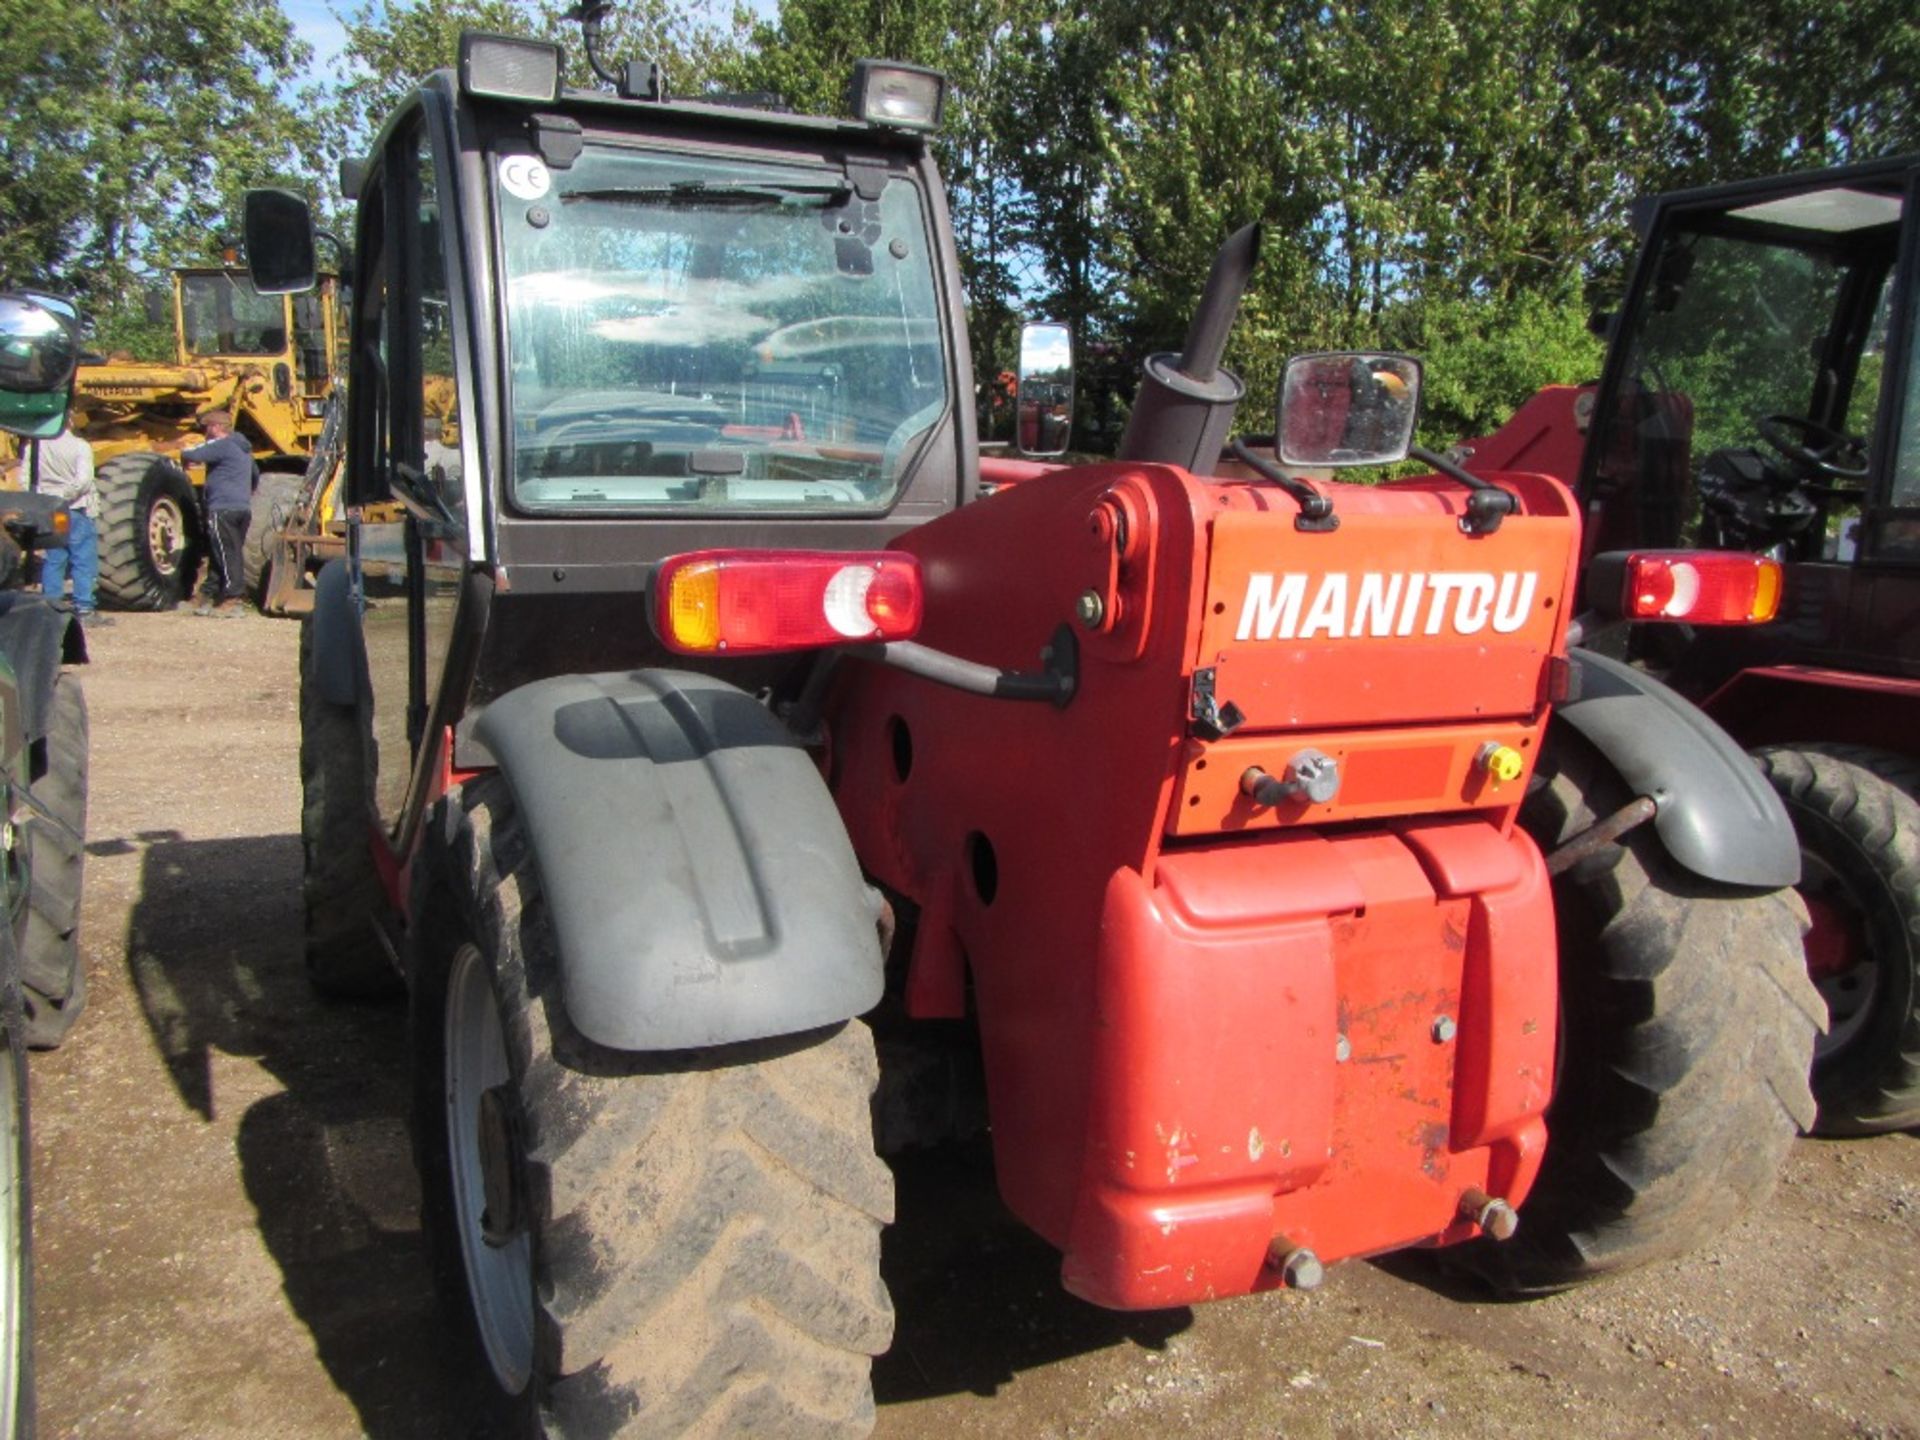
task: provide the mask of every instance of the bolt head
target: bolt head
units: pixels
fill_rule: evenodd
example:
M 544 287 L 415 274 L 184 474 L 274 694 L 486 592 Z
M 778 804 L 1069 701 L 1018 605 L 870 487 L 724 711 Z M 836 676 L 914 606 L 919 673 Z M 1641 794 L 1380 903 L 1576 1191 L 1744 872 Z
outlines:
M 1307 1291 L 1317 1289 L 1323 1283 L 1325 1274 L 1323 1265 L 1312 1251 L 1303 1247 L 1291 1251 L 1285 1258 L 1281 1267 L 1282 1278 L 1289 1288 Z
M 1352 1052 L 1351 1044 L 1348 1037 L 1344 1033 L 1336 1036 L 1335 1055 L 1336 1063 L 1344 1063 L 1350 1060 Z
M 1452 1017 L 1442 1014 L 1434 1020 L 1431 1031 L 1434 1042 L 1444 1044 L 1453 1041 L 1457 1033 L 1456 1023 Z
M 1105 603 L 1099 592 L 1094 590 L 1087 590 L 1078 597 L 1076 604 L 1076 614 L 1081 623 L 1088 628 L 1097 628 L 1103 620 L 1105 613 Z
M 1485 1207 L 1480 1218 L 1480 1227 L 1495 1240 L 1502 1241 L 1510 1239 L 1517 1232 L 1519 1217 L 1513 1207 L 1503 1200 L 1495 1200 Z

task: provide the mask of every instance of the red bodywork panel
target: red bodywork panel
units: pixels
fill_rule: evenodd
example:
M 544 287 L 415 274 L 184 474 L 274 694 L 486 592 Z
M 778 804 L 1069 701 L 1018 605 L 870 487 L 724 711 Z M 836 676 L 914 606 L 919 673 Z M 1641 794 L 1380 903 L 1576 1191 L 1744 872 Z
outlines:
M 1813 740 L 1850 742 L 1911 756 L 1920 754 L 1920 680 L 1801 665 L 1782 665 L 1745 668 L 1701 703 L 1701 708 L 1747 748 Z
M 1116 464 L 1047 473 L 915 531 L 899 543 L 920 557 L 928 598 L 922 642 L 968 659 L 1028 672 L 1088 590 L 1103 598 L 1096 629 L 1078 623 L 1079 687 L 1067 708 L 977 698 L 875 664 L 847 664 L 830 708 L 832 784 L 861 861 L 876 879 L 921 907 L 906 996 L 914 1015 L 978 1014 L 1000 1187 L 1011 1209 L 1064 1252 L 1064 1282 L 1089 1300 L 1126 1309 L 1179 1304 L 1278 1284 L 1265 1257 L 1278 1236 L 1330 1260 L 1473 1234 L 1456 1213 L 1467 1188 L 1520 1202 L 1539 1164 L 1551 1081 L 1557 998 L 1552 904 L 1538 850 L 1512 823 L 1527 776 L 1494 782 L 1477 758 L 1490 743 L 1536 754 L 1577 551 L 1578 523 L 1565 489 L 1540 477 L 1504 476 L 1528 510 L 1488 537 L 1459 531 L 1463 489 L 1445 482 L 1333 487 L 1342 526 L 1330 535 L 1297 532 L 1294 503 L 1274 486 L 1199 480 L 1171 467 Z M 1277 775 L 1307 742 L 1340 761 L 1344 788 L 1329 804 L 1255 810 L 1236 787 L 1250 763 Z M 1229 738 L 1209 741 L 1190 721 L 1198 670 L 1246 717 Z

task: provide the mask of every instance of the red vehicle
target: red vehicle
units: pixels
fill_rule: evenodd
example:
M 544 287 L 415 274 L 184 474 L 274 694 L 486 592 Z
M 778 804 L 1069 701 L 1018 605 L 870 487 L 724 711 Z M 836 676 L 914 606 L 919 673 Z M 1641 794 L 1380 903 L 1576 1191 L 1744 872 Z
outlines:
M 1803 851 L 1808 967 L 1831 1013 L 1812 1073 L 1822 1132 L 1865 1133 L 1920 1125 L 1920 283 L 1920 156 L 1670 194 L 1646 203 L 1637 218 L 1644 242 L 1599 386 L 1543 391 L 1496 436 L 1471 443 L 1473 468 L 1538 468 L 1577 488 L 1588 516 L 1588 551 L 1688 545 L 1767 553 L 1784 563 L 1784 594 L 1776 620 L 1756 626 L 1639 629 L 1592 641 L 1659 673 L 1750 748 L 1793 815 Z
M 1541 475 L 1437 475 L 1378 488 L 1299 480 L 1289 468 L 1393 459 L 1412 435 L 1419 367 L 1397 356 L 1302 357 L 1267 444 L 1229 441 L 1242 388 L 1218 363 L 1258 243 L 1253 230 L 1227 244 L 1181 355 L 1149 359 L 1121 461 L 1071 470 L 979 458 L 958 265 L 930 145 L 942 81 L 912 67 L 863 62 L 851 122 L 666 99 L 656 73 L 629 66 L 616 94 L 560 92 L 556 47 L 470 34 L 458 73 L 433 76 L 388 122 L 360 188 L 353 254 L 348 556 L 321 572 L 302 644 L 308 966 L 322 990 L 410 992 L 418 1159 L 433 1252 L 485 1406 L 517 1432 L 604 1435 L 862 1433 L 874 1420 L 868 1364 L 892 1333 L 878 1244 L 894 1195 L 876 1147 L 941 1138 L 983 1071 L 1000 1192 L 1062 1255 L 1062 1283 L 1103 1306 L 1157 1308 L 1320 1280 L 1325 1263 L 1412 1245 L 1451 1245 L 1509 1289 L 1552 1289 L 1694 1244 L 1761 1199 L 1811 1103 L 1805 1084 L 1818 1005 L 1800 963 L 1797 852 L 1780 802 L 1723 734 L 1646 675 L 1568 645 L 1581 519 L 1568 488 Z M 247 251 L 266 290 L 312 280 L 312 223 L 297 196 L 250 196 Z M 430 434 L 425 400 L 452 370 L 458 425 Z M 1035 345 L 1047 407 L 1071 394 L 1063 355 Z

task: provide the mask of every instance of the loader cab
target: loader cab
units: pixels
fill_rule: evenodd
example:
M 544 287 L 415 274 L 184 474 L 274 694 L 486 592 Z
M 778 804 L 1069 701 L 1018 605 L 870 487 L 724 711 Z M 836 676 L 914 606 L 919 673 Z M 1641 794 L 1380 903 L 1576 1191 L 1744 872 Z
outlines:
M 300 399 L 306 417 L 317 420 L 334 379 L 343 340 L 337 308 L 338 279 L 331 275 L 319 276 L 313 290 L 297 295 L 261 294 L 242 269 L 183 269 L 174 274 L 174 313 L 179 364 L 213 361 L 261 368 L 268 378 L 274 400 L 286 404 Z
M 1915 222 L 1920 156 L 1657 197 L 1636 217 L 1643 243 L 1592 415 L 1581 484 L 1588 512 L 1587 552 L 1683 545 L 1768 552 L 1787 563 L 1786 599 L 1778 622 L 1751 630 L 1648 633 L 1635 639 L 1691 693 L 1710 694 L 1725 678 L 1754 663 L 1820 664 L 1920 678 L 1920 422 L 1920 225 Z
M 959 272 L 942 190 L 924 134 L 879 124 L 592 93 L 517 93 L 490 86 L 482 61 L 431 77 L 385 124 L 359 185 L 352 248 L 347 491 L 378 756 L 377 808 L 400 842 L 430 787 L 440 739 L 499 695 L 543 676 L 643 667 L 666 658 L 645 620 L 648 585 L 660 558 L 709 546 L 870 549 L 973 498 L 979 481 Z M 781 656 L 759 674 L 719 661 L 747 689 L 777 689 L 797 663 Z M 249 263 L 272 267 L 268 236 L 249 227 Z

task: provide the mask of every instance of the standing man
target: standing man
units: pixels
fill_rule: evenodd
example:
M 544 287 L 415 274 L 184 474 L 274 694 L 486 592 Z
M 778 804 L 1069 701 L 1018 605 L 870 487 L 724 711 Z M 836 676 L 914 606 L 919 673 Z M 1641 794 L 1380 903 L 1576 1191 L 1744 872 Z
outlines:
M 96 493 L 91 445 L 65 426 L 53 439 L 34 441 L 28 458 L 30 490 L 59 497 L 69 507 L 70 523 L 67 546 L 46 548 L 42 553 L 42 591 L 50 601 L 62 598 L 71 567 L 74 613 L 84 627 L 95 628 L 113 625 L 112 618 L 96 612 L 96 589 L 98 573 L 97 530 L 94 517 Z
M 208 440 L 197 447 L 185 448 L 183 440 L 163 448 L 178 450 L 182 462 L 207 466 L 202 495 L 212 572 L 195 614 L 234 617 L 244 613 L 244 547 L 251 516 L 252 496 L 258 474 L 250 445 L 233 434 L 232 416 L 225 410 L 211 410 L 199 418 Z

